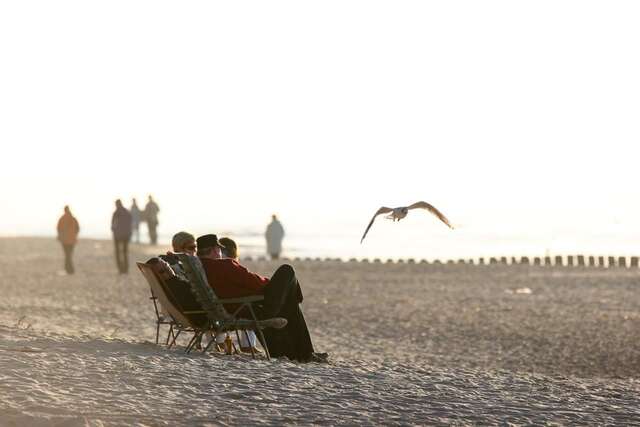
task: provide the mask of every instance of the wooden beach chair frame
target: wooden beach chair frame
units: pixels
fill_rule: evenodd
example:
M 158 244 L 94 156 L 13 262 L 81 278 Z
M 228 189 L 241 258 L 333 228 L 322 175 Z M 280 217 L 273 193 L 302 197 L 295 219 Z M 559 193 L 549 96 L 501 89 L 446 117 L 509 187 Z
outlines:
M 215 335 L 222 332 L 235 331 L 238 341 L 240 341 L 239 331 L 243 331 L 248 340 L 248 330 L 254 330 L 258 335 L 265 352 L 266 359 L 270 361 L 270 353 L 262 329 L 258 327 L 258 320 L 252 305 L 264 301 L 263 295 L 224 299 L 219 299 L 207 281 L 205 273 L 199 258 L 189 255 L 180 253 L 176 255 L 181 263 L 189 282 L 191 292 L 202 309 L 189 311 L 182 310 L 176 303 L 168 287 L 151 269 L 149 265 L 137 262 L 137 266 L 149 283 L 153 293 L 172 318 L 174 322 L 171 326 L 172 331 L 177 331 L 168 347 L 173 346 L 181 332 L 190 332 L 194 333 L 185 350 L 186 354 L 191 352 L 196 345 L 206 333 L 211 333 L 212 339 L 202 351 L 206 352 L 215 342 Z M 197 325 L 189 318 L 194 315 L 206 315 L 206 321 L 201 325 Z M 228 313 L 222 304 L 237 304 L 240 306 L 232 313 Z M 250 315 L 252 319 L 245 319 L 237 317 L 245 309 Z M 251 345 L 251 352 L 252 358 L 257 357 Z

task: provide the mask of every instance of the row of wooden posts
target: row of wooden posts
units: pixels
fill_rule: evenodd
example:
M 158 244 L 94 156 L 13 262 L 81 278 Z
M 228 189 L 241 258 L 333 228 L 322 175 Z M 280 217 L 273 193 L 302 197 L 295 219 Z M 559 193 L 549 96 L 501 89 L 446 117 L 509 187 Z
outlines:
M 602 256 L 572 255 L 564 256 L 556 255 L 558 256 L 532 257 L 505 257 L 507 256 L 472 259 L 463 259 L 443 261 L 437 260 L 433 261 L 409 259 L 405 260 L 397 260 L 389 259 L 385 261 L 378 258 L 372 260 L 366 259 L 359 260 L 355 258 L 349 259 L 349 262 L 401 264 L 403 263 L 412 264 L 428 264 L 441 265 L 445 264 L 474 265 L 528 265 L 541 266 L 574 267 L 588 267 L 611 268 L 615 267 L 628 268 L 638 268 L 640 264 L 640 257 L 636 256 Z M 305 261 L 328 262 L 344 262 L 339 258 L 295 258 L 293 259 L 283 258 L 281 262 L 298 262 Z M 254 260 L 261 261 L 265 261 L 266 257 L 259 257 Z M 251 262 L 251 256 L 244 259 Z

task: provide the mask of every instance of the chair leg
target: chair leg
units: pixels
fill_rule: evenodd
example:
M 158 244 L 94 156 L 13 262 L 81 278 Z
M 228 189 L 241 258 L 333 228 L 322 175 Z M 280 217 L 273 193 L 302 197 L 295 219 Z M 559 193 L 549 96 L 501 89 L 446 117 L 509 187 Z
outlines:
M 198 341 L 196 340 L 202 336 L 202 332 L 201 331 L 197 331 L 192 338 L 187 346 L 185 350 L 185 353 L 190 353 L 193 348 Z
M 271 360 L 270 355 L 268 348 L 268 346 L 263 333 L 261 329 L 257 327 L 254 329 L 256 329 L 261 339 L 267 360 Z M 257 322 L 257 318 L 251 304 L 249 304 L 248 307 L 254 321 Z
M 174 335 L 173 338 L 172 342 L 169 344 L 168 348 L 170 348 L 175 344 L 178 337 L 182 331 L 180 330 L 178 330 L 177 334 Z
M 203 353 L 206 353 L 212 345 L 216 343 L 216 337 L 217 333 L 215 333 L 211 335 L 211 339 L 205 348 L 204 347 Z
M 262 331 L 260 328 L 256 328 L 259 334 L 261 339 L 261 343 L 263 343 L 263 347 L 265 351 L 265 353 L 267 360 L 270 360 L 271 359 L 270 354 L 266 340 Z
M 241 347 L 241 343 L 240 336 L 237 328 L 235 331 L 235 332 L 237 339 L 238 346 L 239 348 Z M 236 353 L 241 353 L 241 351 L 240 350 L 236 350 Z
M 167 337 L 165 341 L 165 345 L 168 346 L 170 338 L 174 336 L 173 331 L 173 324 L 170 324 L 170 327 L 168 332 Z
M 159 336 L 160 324 L 159 320 L 157 320 L 156 327 L 156 333 L 155 344 L 158 345 L 159 340 Z

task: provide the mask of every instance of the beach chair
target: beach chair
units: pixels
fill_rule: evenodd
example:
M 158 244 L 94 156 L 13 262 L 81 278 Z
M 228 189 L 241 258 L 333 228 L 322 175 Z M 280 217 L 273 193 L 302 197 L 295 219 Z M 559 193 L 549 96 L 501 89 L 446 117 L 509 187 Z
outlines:
M 173 329 L 175 324 L 175 320 L 169 315 L 161 311 L 158 307 L 158 297 L 154 293 L 152 286 L 149 287 L 151 296 L 148 298 L 153 301 L 154 310 L 156 317 L 156 331 L 155 344 L 158 345 L 159 343 L 159 339 L 160 329 L 161 325 L 168 325 L 169 328 L 165 342 L 165 345 L 168 345 L 170 340 L 174 335 Z
M 149 284 L 152 299 L 156 316 L 156 345 L 159 341 L 159 333 L 160 325 L 169 324 L 169 330 L 165 343 L 170 348 L 175 344 L 178 337 L 182 332 L 194 332 L 197 327 L 204 322 L 203 313 L 196 317 L 197 313 L 192 313 L 191 310 L 187 310 L 186 307 L 195 308 L 195 298 L 192 297 L 192 302 L 187 301 L 174 293 L 171 288 L 154 273 L 149 265 L 138 262 L 137 266 Z M 163 307 L 166 315 L 159 314 L 158 303 Z M 201 307 L 196 307 L 201 311 Z
M 189 281 L 191 294 L 195 301 L 187 301 L 188 305 L 184 302 L 185 294 L 178 298 L 168 285 L 158 278 L 148 265 L 141 263 L 137 264 L 140 269 L 154 291 L 163 307 L 167 310 L 175 322 L 174 329 L 178 331 L 171 344 L 181 332 L 186 331 L 194 333 L 185 350 L 189 354 L 204 335 L 210 333 L 214 336 L 219 333 L 234 331 L 239 341 L 238 331 L 254 330 L 258 335 L 265 351 L 266 358 L 270 361 L 270 353 L 262 329 L 269 327 L 280 328 L 286 326 L 286 320 L 281 318 L 258 320 L 252 305 L 264 300 L 264 296 L 254 296 L 225 299 L 219 299 L 209 285 L 202 264 L 198 258 L 187 254 L 176 254 Z M 223 304 L 237 304 L 238 308 L 231 314 L 226 311 Z M 248 313 L 251 318 L 247 319 L 238 317 L 240 312 Z M 205 352 L 216 342 L 213 338 L 203 350 Z M 252 347 L 251 351 L 252 357 L 256 357 Z

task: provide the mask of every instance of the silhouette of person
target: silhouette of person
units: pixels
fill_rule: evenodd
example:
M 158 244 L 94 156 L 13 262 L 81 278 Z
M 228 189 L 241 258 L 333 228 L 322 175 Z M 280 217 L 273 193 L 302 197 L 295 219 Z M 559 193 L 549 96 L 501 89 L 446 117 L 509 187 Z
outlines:
M 65 206 L 63 215 L 59 219 L 57 225 L 57 238 L 62 245 L 65 257 L 65 271 L 69 274 L 74 274 L 74 267 L 72 258 L 74 249 L 77 242 L 77 238 L 80 229 L 78 221 L 71 213 L 69 206 Z
M 113 235 L 115 250 L 116 263 L 119 271 L 122 274 L 128 273 L 128 246 L 132 232 L 132 220 L 130 212 L 123 206 L 121 200 L 119 199 L 115 201 L 116 209 L 112 216 L 111 228 Z
M 149 195 L 147 203 L 144 210 L 144 216 L 147 223 L 148 230 L 150 239 L 150 244 L 154 245 L 157 244 L 157 234 L 158 218 L 158 214 L 160 210 L 158 205 L 156 204 L 151 195 Z
M 278 259 L 282 250 L 282 241 L 285 235 L 284 229 L 282 225 L 274 213 L 272 216 L 272 221 L 268 225 L 266 229 L 265 235 L 267 247 L 267 252 L 273 260 Z
M 132 233 L 135 237 L 136 243 L 140 243 L 139 225 L 142 219 L 142 211 L 138 208 L 137 202 L 135 198 L 132 198 L 132 204 L 130 210 L 131 215 L 132 219 Z

